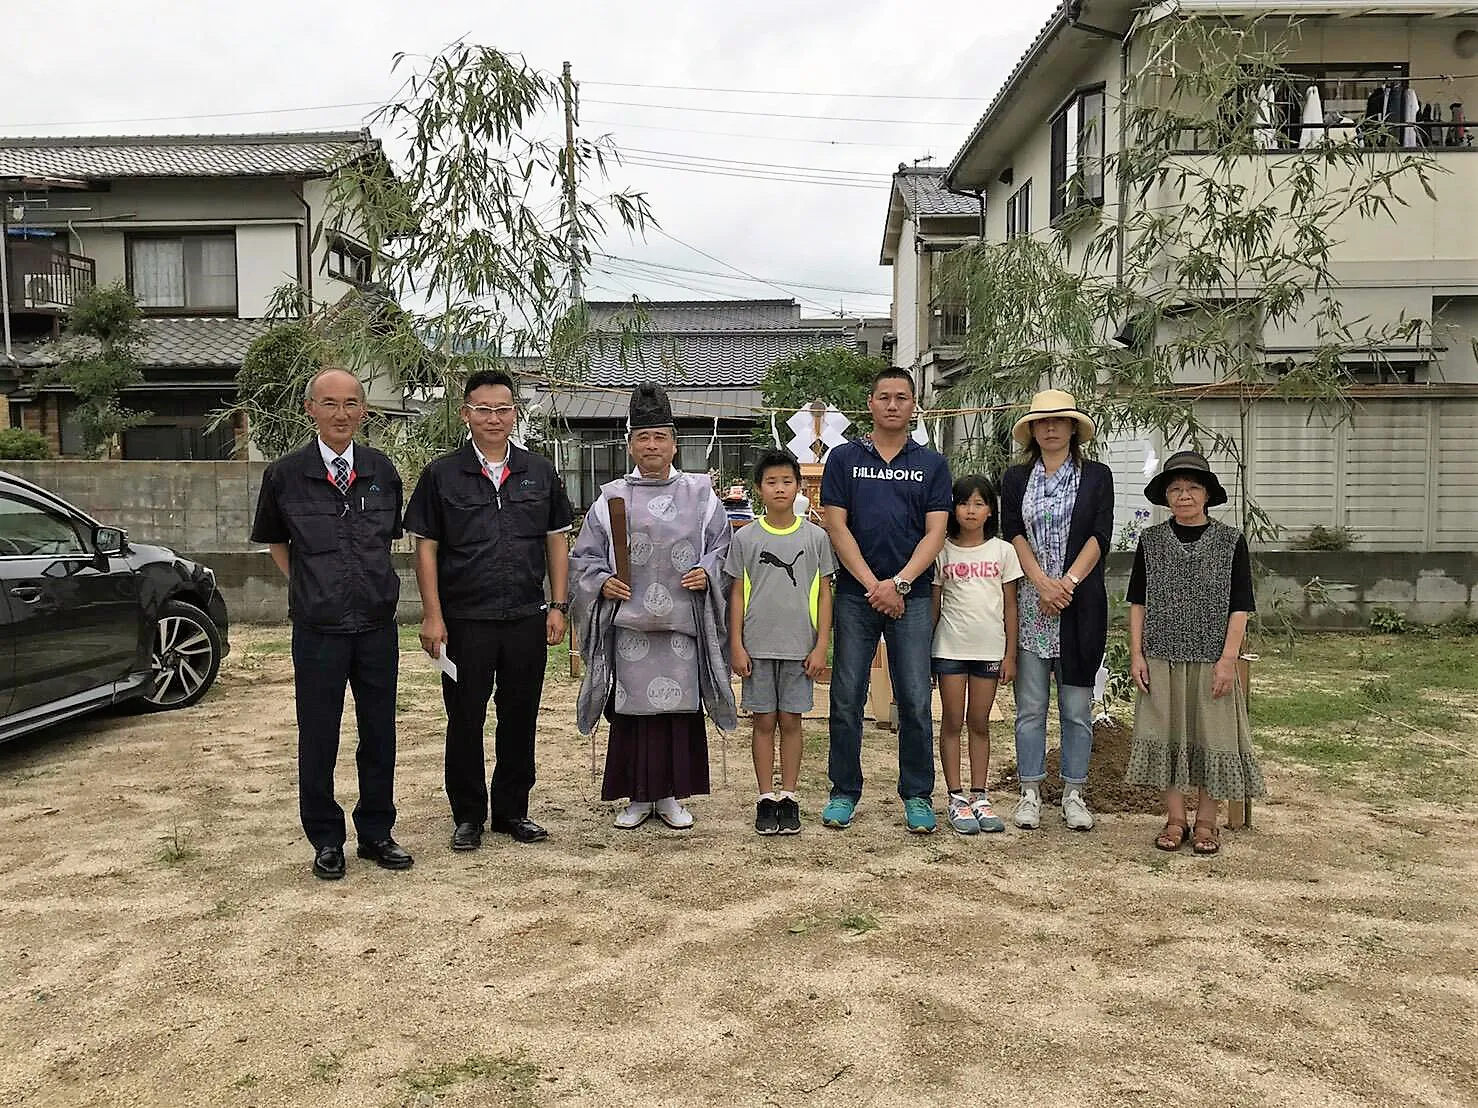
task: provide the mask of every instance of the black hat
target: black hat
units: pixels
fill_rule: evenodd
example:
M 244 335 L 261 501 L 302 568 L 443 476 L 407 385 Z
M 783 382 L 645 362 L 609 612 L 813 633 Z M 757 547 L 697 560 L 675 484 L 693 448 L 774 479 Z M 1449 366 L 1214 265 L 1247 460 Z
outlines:
M 664 389 L 657 383 L 648 381 L 637 384 L 631 395 L 629 411 L 628 430 L 632 432 L 644 429 L 663 427 L 676 427 L 669 399 Z
M 1207 507 L 1215 507 L 1226 503 L 1228 499 L 1226 492 L 1205 458 L 1199 453 L 1192 451 L 1181 451 L 1172 455 L 1165 461 L 1159 474 L 1148 483 L 1144 490 L 1145 497 L 1153 504 L 1167 507 L 1166 487 L 1173 478 L 1179 475 L 1192 475 L 1208 489 Z

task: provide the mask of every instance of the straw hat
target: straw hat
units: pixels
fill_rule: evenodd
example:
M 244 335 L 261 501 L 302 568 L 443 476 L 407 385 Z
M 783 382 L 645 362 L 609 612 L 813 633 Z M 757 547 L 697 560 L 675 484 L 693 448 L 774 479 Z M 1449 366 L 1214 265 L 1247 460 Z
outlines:
M 1153 505 L 1168 506 L 1166 490 L 1169 482 L 1179 475 L 1193 475 L 1208 491 L 1207 508 L 1214 507 L 1227 503 L 1229 497 L 1204 456 L 1194 451 L 1180 451 L 1170 456 L 1164 463 L 1160 472 L 1145 486 L 1144 495 Z
M 1026 446 L 1031 438 L 1030 424 L 1039 419 L 1060 417 L 1073 419 L 1077 423 L 1079 443 L 1087 443 L 1096 436 L 1096 425 L 1088 415 L 1078 409 L 1074 395 L 1061 390 L 1049 389 L 1034 394 L 1029 411 L 1016 421 L 1012 429 L 1013 439 L 1021 446 Z

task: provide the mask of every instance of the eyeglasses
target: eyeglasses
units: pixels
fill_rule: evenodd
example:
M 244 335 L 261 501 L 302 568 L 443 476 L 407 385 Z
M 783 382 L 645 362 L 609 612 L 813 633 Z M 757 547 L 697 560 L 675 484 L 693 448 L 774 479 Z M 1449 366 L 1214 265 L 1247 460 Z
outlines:
M 356 415 L 364 409 L 364 404 L 356 400 L 350 400 L 342 403 L 331 400 L 324 401 L 314 400 L 313 405 L 332 415 L 341 411 L 350 416 Z
M 512 415 L 516 410 L 514 405 L 501 405 L 495 406 L 464 404 L 463 407 L 474 416 L 483 417 L 489 416 L 501 419 Z

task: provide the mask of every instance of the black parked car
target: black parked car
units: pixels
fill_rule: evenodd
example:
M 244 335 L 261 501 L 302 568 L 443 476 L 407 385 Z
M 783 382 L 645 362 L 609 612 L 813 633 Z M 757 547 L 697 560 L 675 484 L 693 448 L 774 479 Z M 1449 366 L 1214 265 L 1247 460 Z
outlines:
M 0 742 L 110 704 L 125 702 L 145 712 L 194 705 L 209 689 L 228 650 L 226 607 L 211 570 L 161 547 L 130 543 L 124 531 L 103 525 L 56 496 L 16 476 L 0 471 L 0 678 Z

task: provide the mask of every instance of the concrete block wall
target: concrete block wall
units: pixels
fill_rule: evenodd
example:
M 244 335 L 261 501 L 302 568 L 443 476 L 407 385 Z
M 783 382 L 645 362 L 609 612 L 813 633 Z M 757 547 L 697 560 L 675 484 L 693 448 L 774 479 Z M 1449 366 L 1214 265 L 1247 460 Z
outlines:
M 265 462 L 237 461 L 94 461 L 72 460 L 22 461 L 0 461 L 0 469 L 13 473 L 65 499 L 106 525 L 123 527 L 134 541 L 161 545 L 192 554 L 254 550 L 248 538 Z

